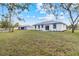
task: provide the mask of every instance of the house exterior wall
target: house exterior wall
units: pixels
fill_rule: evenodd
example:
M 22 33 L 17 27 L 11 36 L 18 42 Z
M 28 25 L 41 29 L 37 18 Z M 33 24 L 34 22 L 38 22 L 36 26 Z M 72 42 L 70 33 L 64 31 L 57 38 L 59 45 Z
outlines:
M 63 31 L 64 29 L 63 24 L 57 24 L 57 31 Z
M 39 29 L 37 24 L 35 30 L 40 30 L 45 31 L 62 31 L 66 30 L 66 25 L 62 24 L 56 24 L 56 29 L 53 28 L 53 24 L 46 24 L 48 25 L 43 25 L 43 29 L 41 24 L 40 26 L 39 24 L 40 28 Z M 49 26 L 49 30 L 46 30 L 45 27 L 45 26 Z M 34 25 L 34 27 L 35 27 L 35 26 Z
M 44 24 L 42 28 L 42 25 L 40 25 L 40 30 L 45 31 L 45 26 Z
M 32 27 L 24 26 L 20 27 L 17 28 L 20 30 L 31 30 L 35 29 Z M 23 27 L 23 29 L 21 28 Z
M 36 25 L 36 30 L 40 30 L 38 27 L 38 25 Z
M 45 25 L 43 25 L 43 29 L 41 24 L 39 29 L 37 24 L 35 30 L 40 30 L 45 31 Z M 35 27 L 35 26 L 34 25 L 34 27 Z
M 54 31 L 65 31 L 66 29 L 66 25 L 62 24 L 56 24 L 56 30 Z

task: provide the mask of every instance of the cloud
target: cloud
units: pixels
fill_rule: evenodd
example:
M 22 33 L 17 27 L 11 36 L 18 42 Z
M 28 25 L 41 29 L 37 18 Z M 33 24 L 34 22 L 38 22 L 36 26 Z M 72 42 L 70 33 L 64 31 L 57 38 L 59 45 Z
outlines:
M 65 16 L 62 15 L 57 17 L 59 18 L 57 19 L 61 20 L 65 20 Z
M 56 20 L 54 15 L 52 14 L 48 15 L 47 13 L 47 15 L 43 17 L 39 17 L 39 19 L 41 19 L 45 21 Z
M 60 16 L 59 19 L 62 20 L 66 18 L 64 16 Z
M 45 21 L 55 20 L 57 21 L 63 21 L 66 19 L 65 16 L 58 16 L 58 19 L 56 20 L 56 18 L 53 14 L 48 15 L 50 14 L 47 14 L 47 15 L 43 17 L 39 17 L 39 19 L 41 19 Z
M 41 10 L 42 3 L 38 3 L 37 6 L 37 10 Z
M 35 18 L 35 16 L 32 17 Z
M 41 14 L 45 14 L 46 13 L 44 9 L 41 9 L 40 12 Z
M 33 15 L 33 16 L 28 15 L 25 17 L 30 18 L 34 18 L 37 17 Z
M 27 15 L 28 18 L 31 16 Z
M 37 12 L 38 10 L 41 14 L 45 14 L 46 13 L 44 9 L 40 8 L 42 7 L 42 3 L 38 3 L 37 6 Z

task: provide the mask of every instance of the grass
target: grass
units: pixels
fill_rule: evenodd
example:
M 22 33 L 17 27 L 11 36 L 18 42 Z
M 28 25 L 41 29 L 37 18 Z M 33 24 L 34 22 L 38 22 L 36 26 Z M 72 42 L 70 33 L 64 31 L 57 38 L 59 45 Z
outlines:
M 22 55 L 25 56 L 30 55 L 30 56 L 34 55 L 32 56 L 39 56 L 37 55 L 41 56 L 39 55 L 43 56 L 41 55 L 48 56 L 52 56 L 50 55 L 57 56 L 65 56 L 63 55 L 70 56 L 74 56 L 72 55 L 77 56 L 79 56 L 79 31 L 76 31 L 76 32 L 72 34 L 70 31 L 62 32 L 49 32 L 35 31 L 27 31 L 23 30 L 25 31 L 17 31 L 10 33 L 0 33 L 0 55 L 1 55 L 5 56 L 4 55 L 8 56 L 6 55 L 13 56 L 19 56 L 17 55 L 22 56 Z

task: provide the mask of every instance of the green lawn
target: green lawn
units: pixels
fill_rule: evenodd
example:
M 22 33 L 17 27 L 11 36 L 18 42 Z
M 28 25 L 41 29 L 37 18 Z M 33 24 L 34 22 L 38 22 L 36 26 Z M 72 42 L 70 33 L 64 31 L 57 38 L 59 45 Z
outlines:
M 25 55 L 35 55 L 33 56 L 38 55 L 46 55 L 44 56 L 49 55 L 57 55 L 55 56 L 60 55 L 79 55 L 79 31 L 76 31 L 73 35 L 70 31 L 62 32 L 49 32 L 35 31 L 27 31 L 23 30 L 25 31 L 17 31 L 10 33 L 0 33 L 0 55 L 21 55 L 19 56 L 23 55 L 27 56 Z

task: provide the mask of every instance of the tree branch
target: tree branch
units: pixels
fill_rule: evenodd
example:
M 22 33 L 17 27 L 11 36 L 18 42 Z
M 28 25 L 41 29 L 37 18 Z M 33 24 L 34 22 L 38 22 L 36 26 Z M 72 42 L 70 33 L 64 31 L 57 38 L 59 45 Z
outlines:
M 74 23 L 71 11 L 69 10 L 68 10 L 72 23 L 73 25 Z
M 78 14 L 77 16 L 73 22 L 75 23 L 79 16 Z

